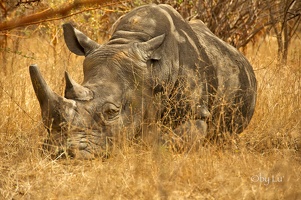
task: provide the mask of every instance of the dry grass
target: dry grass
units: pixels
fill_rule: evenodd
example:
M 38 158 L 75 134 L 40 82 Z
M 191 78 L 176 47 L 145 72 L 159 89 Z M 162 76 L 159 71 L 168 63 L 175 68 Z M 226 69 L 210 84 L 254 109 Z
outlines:
M 40 152 L 41 143 L 46 133 L 41 122 L 40 109 L 29 78 L 28 66 L 33 63 L 39 64 L 46 80 L 55 91 L 62 95 L 63 87 L 63 70 L 68 70 L 73 77 L 80 82 L 82 78 L 81 63 L 83 58 L 78 58 L 68 52 L 61 38 L 55 48 L 49 44 L 50 38 L 37 37 L 33 36 L 8 42 L 12 50 L 18 41 L 18 48 L 22 53 L 7 53 L 4 63 L 9 70 L 9 74 L 0 78 L 1 89 L 0 94 L 1 99 L 0 106 L 1 113 L 0 122 L 0 199 L 296 199 L 301 198 L 301 180 L 300 176 L 301 166 L 301 156 L 300 152 L 301 142 L 301 58 L 300 39 L 294 41 L 290 58 L 289 64 L 285 66 L 276 64 L 276 47 L 273 41 L 264 42 L 259 50 L 250 48 L 247 55 L 256 70 L 258 82 L 258 101 L 255 115 L 249 127 L 227 148 L 221 148 L 217 146 L 200 147 L 198 151 L 187 151 L 180 153 L 176 153 L 163 146 L 147 148 L 137 145 L 126 145 L 122 148 L 115 148 L 112 155 L 109 159 L 88 161 L 66 160 L 53 161 Z

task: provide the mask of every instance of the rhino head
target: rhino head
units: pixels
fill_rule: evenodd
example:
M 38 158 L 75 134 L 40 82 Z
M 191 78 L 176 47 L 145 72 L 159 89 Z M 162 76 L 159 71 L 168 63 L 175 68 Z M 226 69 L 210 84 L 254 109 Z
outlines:
M 154 89 L 156 85 L 149 68 L 151 62 L 160 59 L 159 49 L 164 41 L 165 35 L 161 35 L 151 38 L 146 41 L 134 41 L 126 43 L 107 44 L 101 45 L 92 40 L 69 24 L 63 24 L 65 42 L 70 51 L 80 56 L 86 56 L 83 65 L 84 79 L 82 84 L 77 84 L 66 71 L 65 75 L 66 83 L 64 98 L 52 91 L 45 81 L 36 65 L 31 65 L 29 69 L 32 83 L 41 108 L 42 117 L 44 125 L 48 131 L 48 138 L 45 143 L 48 148 L 56 151 L 55 157 L 63 154 L 78 158 L 89 159 L 93 158 L 104 153 L 109 144 L 110 138 L 125 132 L 130 133 L 137 133 L 141 128 L 144 119 L 153 120 L 156 116 L 154 113 L 155 109 L 150 101 L 153 101 Z

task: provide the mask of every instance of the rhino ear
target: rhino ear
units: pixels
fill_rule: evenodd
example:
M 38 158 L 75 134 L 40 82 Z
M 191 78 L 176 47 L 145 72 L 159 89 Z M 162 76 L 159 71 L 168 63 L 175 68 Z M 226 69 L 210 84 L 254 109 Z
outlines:
M 88 101 L 92 99 L 93 99 L 93 92 L 89 89 L 85 87 L 84 87 L 77 83 L 71 78 L 67 72 L 65 72 L 66 85 L 65 92 L 65 98 L 70 99 L 78 100 L 83 101 Z
M 159 47 L 161 46 L 165 38 L 165 34 L 162 34 L 162 35 L 155 37 L 145 42 L 137 43 L 133 44 L 135 45 L 134 48 L 137 53 L 142 57 L 142 59 L 146 61 L 151 59 L 156 60 L 160 60 L 162 55 Z
M 76 54 L 77 55 L 82 55 L 86 56 L 94 49 L 100 46 L 99 45 L 99 44 L 92 40 L 84 34 L 75 28 L 69 23 L 65 23 L 67 24 L 63 24 L 64 36 L 65 42 L 70 51 Z

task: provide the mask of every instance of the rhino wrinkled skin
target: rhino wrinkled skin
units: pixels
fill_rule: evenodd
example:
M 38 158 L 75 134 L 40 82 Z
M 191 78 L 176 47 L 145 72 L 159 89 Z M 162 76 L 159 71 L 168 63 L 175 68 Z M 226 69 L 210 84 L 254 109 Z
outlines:
M 68 23 L 63 25 L 65 42 L 70 51 L 80 56 L 86 56 L 83 65 L 84 79 L 82 84 L 76 83 L 66 71 L 65 76 L 66 82 L 65 97 L 58 95 L 51 90 L 45 81 L 36 65 L 30 65 L 30 73 L 33 86 L 41 107 L 43 122 L 49 134 L 47 141 L 49 147 L 56 147 L 58 152 L 63 151 L 72 157 L 90 159 L 102 153 L 109 143 L 107 139 L 126 132 L 136 134 L 152 135 L 151 125 L 158 121 L 178 134 L 189 131 L 193 125 L 199 133 L 211 137 L 223 132 L 234 133 L 241 133 L 249 123 L 254 112 L 256 100 L 256 80 L 252 67 L 245 57 L 234 48 L 218 38 L 198 19 L 185 20 L 169 5 L 145 5 L 137 8 L 119 18 L 113 26 L 111 37 L 107 43 L 101 45 L 92 40 Z

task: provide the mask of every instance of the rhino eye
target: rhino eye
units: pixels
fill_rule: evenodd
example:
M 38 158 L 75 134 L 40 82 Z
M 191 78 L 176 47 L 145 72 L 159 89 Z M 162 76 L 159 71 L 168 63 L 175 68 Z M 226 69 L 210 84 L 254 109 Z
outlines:
M 118 117 L 120 111 L 119 107 L 118 107 L 115 105 L 111 103 L 108 103 L 104 105 L 103 108 L 102 114 L 103 114 L 104 119 L 108 121 L 113 120 L 117 117 Z

